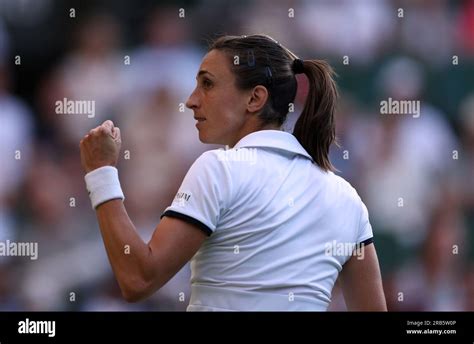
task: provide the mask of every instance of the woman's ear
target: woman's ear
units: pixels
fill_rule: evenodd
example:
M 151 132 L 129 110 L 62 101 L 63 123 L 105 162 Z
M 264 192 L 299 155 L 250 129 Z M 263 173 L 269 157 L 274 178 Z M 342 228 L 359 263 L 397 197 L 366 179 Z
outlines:
M 267 88 L 261 85 L 256 85 L 252 90 L 250 94 L 250 97 L 247 104 L 247 111 L 251 113 L 255 113 L 261 111 L 265 105 L 268 99 L 268 92 Z

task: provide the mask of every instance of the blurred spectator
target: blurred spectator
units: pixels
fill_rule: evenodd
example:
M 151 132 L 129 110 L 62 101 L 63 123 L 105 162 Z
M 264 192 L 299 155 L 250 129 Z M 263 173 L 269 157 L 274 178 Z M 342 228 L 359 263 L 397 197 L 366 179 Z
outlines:
M 320 2 L 308 1 L 301 1 L 296 10 L 296 22 L 300 27 L 300 32 L 298 36 L 312 52 L 318 56 L 323 52 L 336 56 L 338 61 L 342 61 L 342 56 L 349 56 L 351 61 L 358 63 L 368 63 L 372 61 L 392 37 L 394 33 L 397 16 L 396 11 L 392 9 L 388 1 L 360 0 L 362 1 L 324 1 Z
M 455 40 L 451 39 L 454 34 L 453 16 L 446 0 L 419 0 L 415 1 L 402 1 L 400 7 L 404 9 L 404 14 L 403 18 L 399 18 L 399 23 L 401 31 L 401 45 L 405 48 L 424 60 L 427 63 L 431 63 L 435 64 L 442 63 L 446 64 L 450 63 L 450 56 L 454 55 L 453 51 Z
M 463 273 L 465 269 L 464 257 L 465 253 L 465 234 L 459 207 L 459 200 L 452 190 L 444 190 L 442 199 L 434 210 L 432 214 L 427 237 L 420 252 L 419 260 L 407 264 L 398 274 L 397 291 L 404 294 L 398 299 L 397 310 L 410 311 L 463 311 L 467 304 L 466 294 L 463 290 Z
M 119 51 L 120 35 L 119 27 L 114 17 L 103 14 L 95 14 L 88 18 L 79 26 L 73 50 L 65 59 L 59 68 L 59 77 L 56 81 L 60 83 L 62 92 L 56 95 L 55 101 L 63 101 L 63 97 L 75 101 L 93 101 L 95 106 L 94 116 L 90 118 L 89 114 L 54 114 L 55 108 L 51 108 L 49 112 L 55 116 L 55 120 L 60 124 L 65 140 L 69 140 L 75 144 L 91 129 L 100 124 L 105 120 L 113 116 L 119 101 L 124 94 L 125 86 L 123 74 L 124 58 Z
M 263 33 L 275 38 L 295 53 L 303 53 L 303 48 L 306 48 L 301 30 L 300 23 L 305 14 L 307 4 L 291 1 L 282 1 L 262 0 L 249 3 L 249 8 L 245 11 L 240 11 L 236 8 L 239 4 L 227 8 L 228 13 L 238 18 L 242 30 L 238 34 L 248 34 Z
M 178 8 L 160 8 L 153 11 L 145 26 L 145 39 L 144 44 L 131 53 L 130 65 L 125 67 L 127 79 L 127 94 L 130 99 L 152 93 L 157 89 L 165 87 L 178 96 L 179 102 L 184 103 L 195 87 L 195 80 L 201 60 L 204 55 L 202 50 L 198 49 L 191 40 L 191 34 L 189 24 L 189 19 L 179 18 Z

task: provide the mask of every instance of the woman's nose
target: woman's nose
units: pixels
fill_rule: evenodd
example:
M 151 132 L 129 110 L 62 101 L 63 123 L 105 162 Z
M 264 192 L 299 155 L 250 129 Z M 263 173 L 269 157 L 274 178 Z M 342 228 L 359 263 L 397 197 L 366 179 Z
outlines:
M 193 109 L 198 107 L 198 101 L 197 96 L 195 91 L 193 91 L 193 92 L 189 97 L 185 104 L 187 108 L 192 109 Z

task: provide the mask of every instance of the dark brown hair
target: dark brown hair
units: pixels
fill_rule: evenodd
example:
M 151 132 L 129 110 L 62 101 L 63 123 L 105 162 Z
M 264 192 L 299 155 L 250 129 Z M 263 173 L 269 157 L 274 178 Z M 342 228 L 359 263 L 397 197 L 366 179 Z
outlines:
M 259 85 L 265 86 L 268 90 L 269 98 L 263 110 L 259 115 L 263 124 L 275 123 L 280 126 L 285 122 L 289 109 L 290 103 L 294 102 L 297 90 L 297 82 L 293 68 L 293 61 L 298 57 L 269 36 L 263 35 L 252 35 L 250 36 L 223 36 L 214 41 L 210 46 L 209 50 L 219 50 L 225 52 L 231 60 L 232 70 L 236 78 L 236 86 L 240 89 L 247 90 Z M 335 140 L 335 121 L 334 116 L 338 93 L 333 77 L 334 73 L 328 63 L 322 60 L 303 60 L 303 71 L 309 81 L 309 92 L 302 112 L 294 127 L 293 134 L 311 156 L 316 164 L 326 171 L 334 169 L 329 159 L 329 148 Z

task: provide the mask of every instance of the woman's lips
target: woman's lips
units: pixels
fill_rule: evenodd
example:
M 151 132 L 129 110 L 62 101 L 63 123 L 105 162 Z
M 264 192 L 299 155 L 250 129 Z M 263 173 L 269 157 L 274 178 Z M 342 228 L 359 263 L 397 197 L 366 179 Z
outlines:
M 197 122 L 196 125 L 197 128 L 199 128 L 200 124 L 201 124 L 205 121 L 207 120 L 205 118 L 195 117 L 194 117 Z

